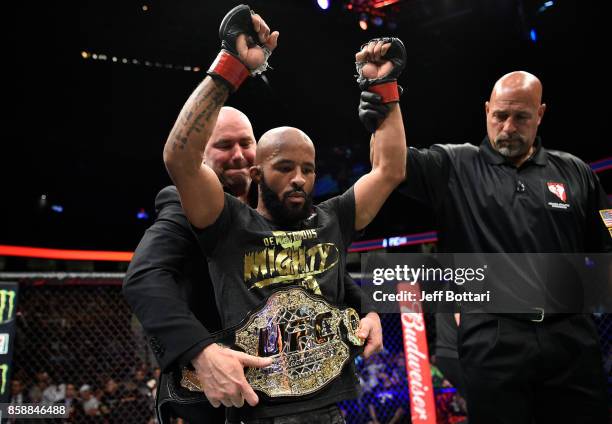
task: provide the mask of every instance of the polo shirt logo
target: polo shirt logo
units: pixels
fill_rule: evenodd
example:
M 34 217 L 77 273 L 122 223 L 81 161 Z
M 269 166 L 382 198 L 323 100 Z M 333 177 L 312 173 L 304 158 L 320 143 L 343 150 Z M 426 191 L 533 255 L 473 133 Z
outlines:
M 547 184 L 549 191 L 556 195 L 561 201 L 566 202 L 567 198 L 566 192 L 565 189 L 564 184 L 560 183 L 552 182 L 547 182 Z
M 568 209 L 570 205 L 567 202 L 567 194 L 564 183 L 554 182 L 550 182 L 550 180 L 547 184 L 548 190 L 558 198 L 563 203 L 551 201 L 548 202 L 548 204 L 551 208 L 560 209 L 564 209 L 562 210 Z

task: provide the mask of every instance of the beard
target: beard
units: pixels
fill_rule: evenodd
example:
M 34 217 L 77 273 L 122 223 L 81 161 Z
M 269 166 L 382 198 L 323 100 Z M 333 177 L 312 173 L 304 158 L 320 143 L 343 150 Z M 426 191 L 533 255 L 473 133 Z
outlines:
M 263 203 L 275 222 L 281 226 L 285 225 L 292 226 L 309 217 L 311 212 L 312 204 L 312 196 L 298 189 L 284 194 L 282 202 L 279 198 L 278 194 L 273 191 L 266 183 L 263 173 L 260 183 Z M 289 196 L 296 193 L 304 195 L 304 203 L 300 206 L 288 206 L 286 201 Z
M 501 132 L 494 141 L 496 149 L 502 156 L 513 159 L 521 157 L 527 154 L 531 146 L 523 136 L 519 134 L 515 134 L 511 136 Z

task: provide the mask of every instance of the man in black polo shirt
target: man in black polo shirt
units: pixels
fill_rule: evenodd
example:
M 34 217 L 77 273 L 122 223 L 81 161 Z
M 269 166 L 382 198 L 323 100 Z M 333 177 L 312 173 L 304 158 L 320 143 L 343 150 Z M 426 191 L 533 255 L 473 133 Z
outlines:
M 487 122 L 487 136 L 479 147 L 471 145 L 435 145 L 428 149 L 409 148 L 406 183 L 400 189 L 402 193 L 425 203 L 433 209 L 437 220 L 440 252 L 521 253 L 612 252 L 611 238 L 597 211 L 609 208 L 609 203 L 595 174 L 583 161 L 567 153 L 545 149 L 536 133 L 547 105 L 541 103 L 542 85 L 536 77 L 526 72 L 513 72 L 504 76 L 495 84 L 489 101 L 485 103 Z M 596 328 L 589 315 L 572 314 L 548 316 L 541 310 L 537 317 L 531 314 L 518 315 L 462 314 L 459 329 L 459 356 L 466 379 L 470 423 L 554 423 L 607 423 L 608 412 L 605 383 Z M 366 128 L 373 129 L 386 111 L 375 95 L 363 92 L 359 115 Z

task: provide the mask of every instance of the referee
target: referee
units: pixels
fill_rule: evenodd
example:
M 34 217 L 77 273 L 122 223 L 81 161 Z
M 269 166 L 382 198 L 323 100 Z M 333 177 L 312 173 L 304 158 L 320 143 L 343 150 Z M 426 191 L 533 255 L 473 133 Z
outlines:
M 399 191 L 407 196 L 425 203 L 434 211 L 438 227 L 439 247 L 440 252 L 522 253 L 612 252 L 611 236 L 598 212 L 611 207 L 595 173 L 584 162 L 568 153 L 545 149 L 537 132 L 546 108 L 542 102 L 542 84 L 535 76 L 525 72 L 511 72 L 497 81 L 485 106 L 487 135 L 480 145 L 434 145 L 428 149 L 409 148 L 406 181 Z M 608 424 L 607 392 L 597 331 L 590 315 L 580 314 L 552 314 L 542 308 L 521 314 L 462 314 L 458 337 L 459 356 L 467 387 L 468 410 L 471 424 L 510 423 L 514 424 L 551 423 Z M 360 106 L 360 119 L 371 131 L 386 111 L 374 94 L 364 92 Z

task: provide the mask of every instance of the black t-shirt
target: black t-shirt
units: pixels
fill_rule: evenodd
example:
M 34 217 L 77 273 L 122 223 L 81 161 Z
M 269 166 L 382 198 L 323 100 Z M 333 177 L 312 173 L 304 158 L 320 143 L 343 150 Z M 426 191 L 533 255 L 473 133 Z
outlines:
M 223 327 L 227 328 L 239 324 L 247 314 L 261 304 L 275 289 L 292 285 L 300 285 L 320 294 L 332 304 L 340 305 L 344 304 L 344 278 L 346 262 L 346 250 L 352 241 L 355 219 L 355 199 L 352 187 L 341 195 L 328 200 L 316 206 L 312 215 L 291 229 L 281 228 L 235 198 L 226 194 L 224 208 L 216 222 L 206 229 L 196 231 L 201 245 L 209 260 L 209 270 Z M 357 395 L 356 379 L 353 366 L 345 366 L 343 373 L 325 388 L 303 401 L 274 401 L 267 404 L 260 399 L 260 404 L 253 409 L 247 405 L 240 409 L 240 417 L 245 419 L 277 416 L 319 408 Z

